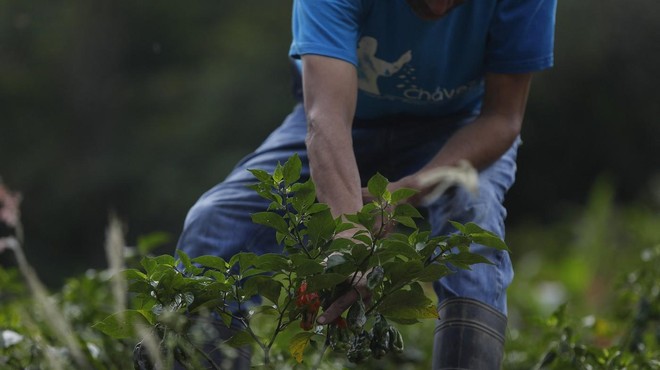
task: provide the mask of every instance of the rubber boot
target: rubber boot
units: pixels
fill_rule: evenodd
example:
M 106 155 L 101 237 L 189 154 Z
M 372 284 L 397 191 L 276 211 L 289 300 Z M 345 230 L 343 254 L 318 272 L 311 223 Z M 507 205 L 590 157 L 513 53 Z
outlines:
M 449 298 L 439 306 L 439 319 L 434 338 L 433 365 L 432 370 L 500 370 L 503 358 L 505 333 L 507 322 L 506 316 L 492 307 L 477 300 L 465 298 Z

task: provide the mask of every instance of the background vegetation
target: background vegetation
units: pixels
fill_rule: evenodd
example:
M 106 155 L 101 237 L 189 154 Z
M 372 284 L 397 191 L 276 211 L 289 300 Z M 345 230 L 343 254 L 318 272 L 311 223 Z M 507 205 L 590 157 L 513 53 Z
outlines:
M 59 290 L 71 276 L 78 276 L 90 268 L 105 269 L 103 246 L 110 209 L 126 223 L 128 244 L 137 244 L 138 236 L 160 230 L 172 236 L 159 252 L 170 252 L 189 206 L 204 191 L 222 179 L 238 159 L 255 148 L 270 130 L 277 126 L 292 107 L 287 54 L 291 1 L 225 0 L 139 2 L 124 0 L 0 0 L 0 175 L 6 185 L 21 192 L 26 255 L 50 289 Z M 556 39 L 556 67 L 535 77 L 528 107 L 519 159 L 518 181 L 508 197 L 510 245 L 518 274 L 512 292 L 512 346 L 531 328 L 530 317 L 548 317 L 562 302 L 569 302 L 568 312 L 578 320 L 589 315 L 615 317 L 615 287 L 641 265 L 640 253 L 660 243 L 657 229 L 660 206 L 660 99 L 657 66 L 660 61 L 660 6 L 653 0 L 620 3 L 587 0 L 559 2 Z M 0 266 L 15 265 L 10 253 L 0 254 Z
M 61 0 L 1 0 L 0 9 L 0 175 L 9 186 L 24 193 L 23 217 L 27 235 L 27 254 L 50 284 L 59 285 L 68 273 L 104 264 L 100 250 L 109 208 L 115 210 L 129 227 L 129 243 L 141 234 L 161 229 L 177 236 L 189 205 L 204 191 L 222 179 L 238 159 L 256 147 L 292 108 L 287 53 L 290 36 L 290 1 L 197 1 L 193 4 L 165 1 L 158 2 Z M 652 0 L 639 0 L 620 6 L 609 1 L 559 1 L 556 40 L 556 67 L 535 77 L 523 135 L 525 143 L 520 152 L 518 181 L 508 199 L 511 227 L 530 220 L 549 221 L 561 219 L 567 206 L 583 205 L 597 176 L 605 175 L 614 186 L 616 200 L 659 204 L 660 137 L 657 64 L 660 60 L 660 28 L 657 24 L 660 6 Z

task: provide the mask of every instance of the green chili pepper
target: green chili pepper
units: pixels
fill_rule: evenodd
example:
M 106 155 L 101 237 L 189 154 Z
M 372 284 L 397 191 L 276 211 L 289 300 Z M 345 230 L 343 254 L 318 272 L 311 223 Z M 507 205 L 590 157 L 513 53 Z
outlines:
M 365 360 L 371 356 L 372 352 L 370 348 L 371 337 L 369 333 L 363 330 L 362 332 L 354 336 L 347 353 L 347 357 L 349 361 L 355 363 L 359 363 Z
M 402 352 L 404 348 L 404 344 L 403 339 L 401 334 L 397 329 L 392 326 L 390 326 L 388 330 L 390 334 L 391 338 L 390 343 L 390 350 L 391 350 L 398 353 Z
M 373 268 L 371 272 L 367 275 L 367 285 L 370 290 L 372 290 L 380 284 L 383 280 L 384 274 L 384 270 L 382 266 L 378 265 Z
M 360 298 L 349 309 L 346 320 L 349 328 L 355 332 L 359 332 L 365 324 L 367 320 L 365 313 L 365 308 L 364 304 Z

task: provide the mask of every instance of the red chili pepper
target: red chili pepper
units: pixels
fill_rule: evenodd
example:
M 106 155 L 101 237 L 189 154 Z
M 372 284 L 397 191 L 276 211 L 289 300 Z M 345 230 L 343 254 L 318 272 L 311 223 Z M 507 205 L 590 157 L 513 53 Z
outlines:
M 297 291 L 296 306 L 302 310 L 302 319 L 300 325 L 303 330 L 310 330 L 312 329 L 321 304 L 318 293 L 307 293 L 308 286 L 306 281 L 303 281 Z
M 333 321 L 332 324 L 336 325 L 339 329 L 344 329 L 348 327 L 346 320 L 342 317 L 340 316 Z

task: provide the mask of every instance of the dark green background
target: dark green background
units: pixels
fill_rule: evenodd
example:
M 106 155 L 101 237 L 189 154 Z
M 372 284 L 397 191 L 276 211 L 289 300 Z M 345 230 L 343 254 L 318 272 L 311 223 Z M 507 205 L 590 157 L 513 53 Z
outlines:
M 23 194 L 23 218 L 26 234 L 26 252 L 42 278 L 52 285 L 87 268 L 106 266 L 102 247 L 109 211 L 115 211 L 126 224 L 128 244 L 134 243 L 138 235 L 164 230 L 176 238 L 188 208 L 203 191 L 222 179 L 238 159 L 256 147 L 269 131 L 278 125 L 292 107 L 287 56 L 291 0 L 202 0 L 191 2 L 117 0 L 0 0 L 0 175 L 7 185 Z M 595 179 L 604 176 L 615 185 L 618 202 L 657 203 L 660 180 L 660 102 L 658 65 L 660 61 L 660 7 L 655 0 L 624 2 L 585 0 L 559 2 L 556 44 L 556 68 L 539 74 L 533 82 L 519 158 L 518 182 L 507 199 L 511 226 L 530 221 L 541 223 L 559 218 L 572 206 L 583 204 Z

